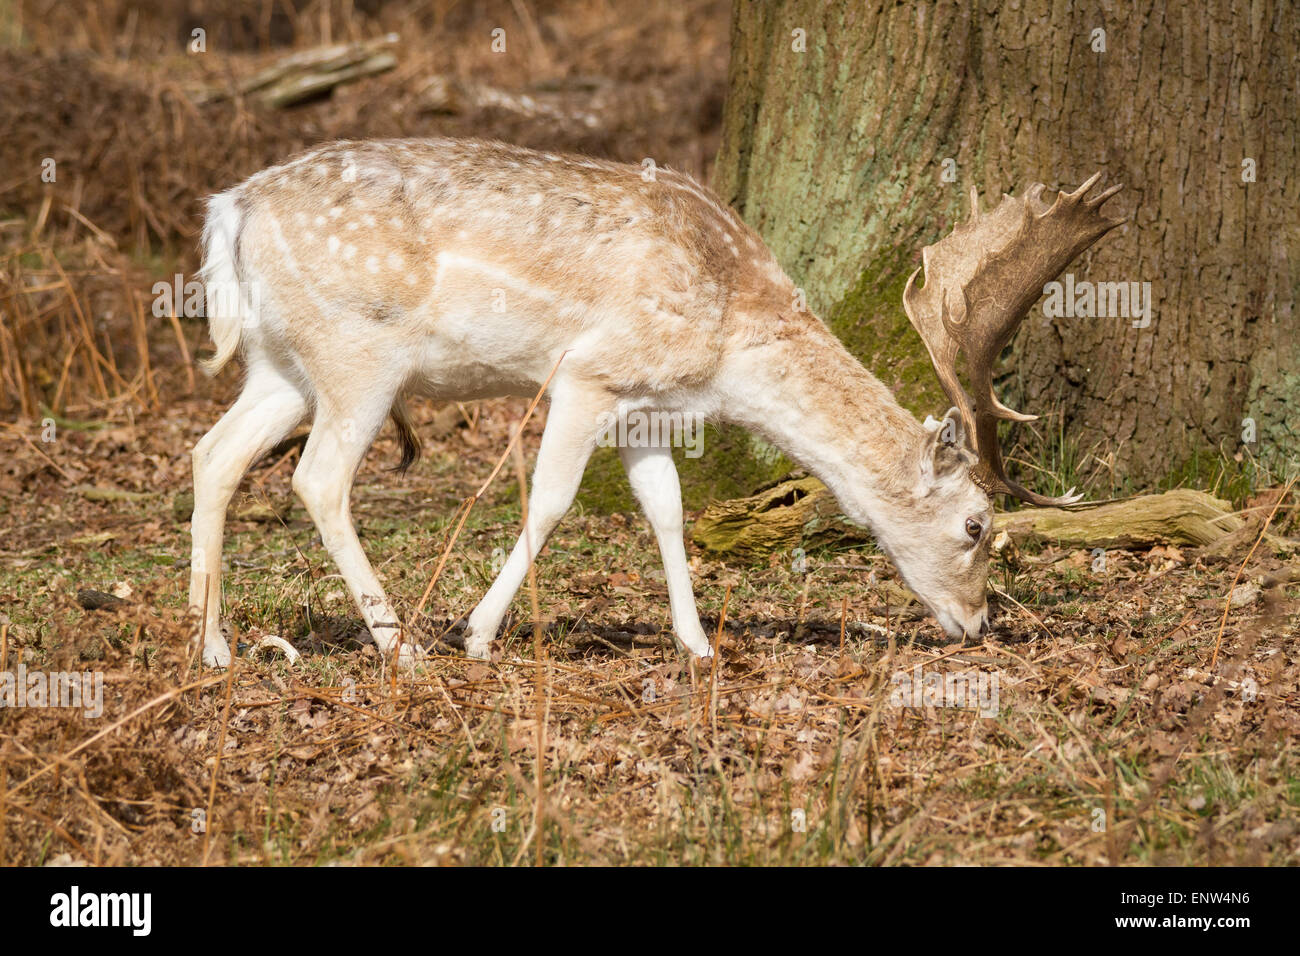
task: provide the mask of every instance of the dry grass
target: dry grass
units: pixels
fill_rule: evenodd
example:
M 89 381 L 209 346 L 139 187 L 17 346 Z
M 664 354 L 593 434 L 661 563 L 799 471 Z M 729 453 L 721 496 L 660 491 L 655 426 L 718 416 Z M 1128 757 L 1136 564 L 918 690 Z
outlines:
M 217 3 L 204 23 L 211 41 L 208 53 L 188 54 L 183 40 L 193 26 L 169 4 L 30 5 L 22 19 L 25 44 L 0 51 L 0 124 L 8 134 L 0 140 L 0 344 L 0 414 L 34 415 L 38 406 L 99 409 L 115 396 L 131 395 L 133 375 L 153 376 L 149 363 L 188 369 L 187 357 L 168 350 L 155 358 L 134 348 L 139 337 L 123 341 L 122 319 L 152 310 L 152 282 L 193 275 L 202 198 L 314 143 L 341 138 L 450 135 L 495 137 L 537 148 L 571 150 L 637 163 L 646 156 L 704 177 L 717 147 L 726 65 L 726 2 L 698 0 L 671 6 L 574 0 L 550 5 L 524 3 L 384 5 L 381 16 L 343 15 L 362 4 L 306 5 L 292 28 L 275 26 L 300 45 L 400 32 L 397 70 L 338 89 L 327 99 L 288 110 L 267 110 L 238 96 L 202 102 L 197 92 L 234 90 L 239 79 L 286 55 L 282 47 L 259 52 L 260 28 L 242 15 L 217 15 L 245 5 Z M 552 105 L 556 111 L 529 113 L 470 101 L 453 114 L 431 110 L 424 90 L 435 76 L 471 81 Z M 506 28 L 509 56 L 491 52 L 491 29 Z M 190 347 L 201 342 L 201 328 L 185 322 Z M 265 4 L 278 24 L 283 4 Z M 41 178 L 52 160 L 55 182 Z M 591 122 L 569 119 L 576 110 Z
M 140 490 L 141 498 L 110 500 L 73 487 L 4 431 L 28 496 L 5 516 L 6 653 L 33 668 L 103 671 L 106 715 L 95 721 L 65 710 L 4 711 L 7 859 L 31 864 L 62 854 L 103 863 L 447 862 L 766 863 L 778 862 L 1295 863 L 1300 852 L 1296 606 L 1282 561 L 1257 554 L 1244 579 L 1278 579 L 1228 616 L 1219 662 L 1209 668 L 1226 592 L 1240 561 L 1208 561 L 1167 548 L 1144 554 L 1112 553 L 1099 573 L 1089 553 L 1002 554 L 995 569 L 998 639 L 956 647 L 913 608 L 899 608 L 887 564 L 870 552 L 812 554 L 806 574 L 782 560 L 754 568 L 694 559 L 706 626 L 720 631 L 717 669 L 683 659 L 666 633 L 666 595 L 650 534 L 635 517 L 575 514 L 564 522 L 539 563 L 537 593 L 546 642 L 539 673 L 529 593 L 521 594 L 497 663 L 473 663 L 438 641 L 483 593 L 496 547 L 507 547 L 519 524 L 518 488 L 505 470 L 472 513 L 413 632 L 437 653 L 423 674 L 394 673 L 373 649 L 305 515 L 267 524 L 244 504 L 286 497 L 292 458 L 260 464 L 232 521 L 227 600 L 244 642 L 273 631 L 304 652 L 299 664 L 241 658 L 231 681 L 179 691 L 200 678 L 176 616 L 183 597 L 184 509 L 174 507 L 186 448 L 204 427 L 198 402 L 173 426 L 146 412 L 133 425 L 71 435 L 55 460 L 81 462 L 97 485 Z M 387 438 L 366 463 L 357 493 L 357 522 L 399 608 L 414 609 L 453 530 L 456 503 L 478 489 L 500 460 L 525 403 L 492 403 L 445 439 L 404 479 L 383 473 L 395 452 Z M 895 682 L 916 669 L 922 674 L 986 673 L 998 681 L 994 715 L 943 706 L 895 706 Z M 80 586 L 130 593 L 118 610 L 86 612 L 74 597 Z M 539 754 L 546 815 L 535 829 Z M 210 806 L 208 833 L 191 833 L 193 814 Z M 167 468 L 159 481 L 139 473 L 142 459 Z M 535 447 L 540 422 L 526 428 L 524 446 Z

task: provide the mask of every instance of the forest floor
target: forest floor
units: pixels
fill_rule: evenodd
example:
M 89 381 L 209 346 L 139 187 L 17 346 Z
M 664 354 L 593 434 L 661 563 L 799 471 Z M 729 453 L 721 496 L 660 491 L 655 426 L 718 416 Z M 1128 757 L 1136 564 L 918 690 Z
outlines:
M 744 567 L 692 555 L 702 615 L 721 652 L 715 663 L 692 662 L 667 634 L 667 599 L 653 538 L 638 514 L 570 514 L 537 562 L 545 663 L 537 668 L 529 594 L 521 591 L 495 663 L 471 662 L 441 638 L 480 598 L 519 524 L 516 482 L 500 476 L 471 512 L 422 619 L 413 614 L 447 543 L 457 508 L 493 470 L 524 403 L 490 403 L 439 440 L 404 478 L 386 471 L 397 450 L 387 435 L 366 460 L 353 501 L 359 531 L 393 599 L 433 655 L 422 673 L 397 672 L 379 657 L 312 525 L 288 488 L 296 448 L 257 465 L 231 511 L 225 598 L 241 644 L 275 633 L 303 652 L 293 666 L 277 654 L 241 658 L 230 676 L 199 669 L 186 646 L 188 451 L 217 411 L 208 400 L 30 445 L 10 427 L 1 431 L 6 489 L 0 556 L 5 667 L 103 674 L 103 715 L 35 707 L 1 712 L 6 860 L 33 864 L 57 858 L 122 863 L 516 862 L 669 863 L 1294 863 L 1300 860 L 1300 664 L 1295 587 L 1240 587 L 1218 644 L 1226 598 L 1241 559 L 1207 561 L 1174 548 L 1108 553 L 1103 570 L 1085 551 L 1003 552 L 993 566 L 995 635 L 979 644 L 954 644 L 913 607 L 889 606 L 894 571 L 874 550 L 826 551 Z M 538 715 L 542 742 L 542 831 L 535 833 Z M 1256 552 L 1247 581 L 1282 565 L 1282 558 Z M 121 603 L 95 611 L 85 588 L 116 595 Z M 934 679 L 969 683 L 935 697 Z M 534 448 L 540 421 L 525 430 Z
M 1169 546 L 1133 552 L 1005 548 L 992 559 L 994 633 L 981 643 L 953 643 L 901 593 L 893 566 L 871 547 L 776 556 L 758 565 L 723 562 L 688 545 L 702 617 L 720 652 L 713 661 L 692 661 L 668 633 L 667 595 L 653 537 L 639 514 L 574 509 L 537 561 L 540 657 L 528 587 L 520 592 L 493 662 L 467 661 L 455 646 L 455 627 L 482 596 L 519 529 L 520 495 L 509 462 L 471 511 L 421 614 L 416 614 L 464 502 L 493 472 L 526 401 L 413 408 L 426 455 L 404 476 L 390 472 L 397 446 L 387 430 L 365 461 L 352 500 L 357 528 L 394 604 L 431 656 L 420 672 L 394 670 L 377 652 L 289 482 L 302 442 L 291 440 L 253 468 L 232 505 L 225 554 L 225 610 L 243 653 L 229 672 L 202 669 L 188 643 L 189 450 L 237 393 L 235 372 L 208 381 L 191 368 L 205 335 L 198 320 L 145 321 L 152 282 L 192 268 L 199 196 L 300 143 L 324 136 L 468 131 L 636 160 L 662 142 L 699 176 L 717 145 L 717 112 L 725 79 L 726 3 L 691 3 L 675 16 L 576 2 L 604 42 L 529 47 L 528 63 L 490 73 L 453 38 L 480 32 L 478 22 L 447 26 L 451 74 L 519 91 L 537 71 L 609 77 L 597 126 L 491 105 L 408 120 L 375 108 L 417 87 L 418 63 L 293 112 L 231 107 L 240 132 L 188 121 L 158 89 L 213 77 L 214 69 L 95 52 L 0 51 L 0 72 L 32 88 L 9 102 L 18 128 L 71 95 L 136 104 L 155 144 L 100 143 L 90 107 L 73 158 L 99 150 L 124 164 L 116 192 L 87 179 L 73 199 L 0 191 L 0 381 L 0 673 L 89 673 L 102 679 L 102 707 L 0 707 L 0 863 L 230 864 L 749 863 L 1300 864 L 1300 587 L 1280 573 L 1296 556 L 1268 542 L 1215 556 Z M 1260 487 L 1233 503 L 1258 525 L 1277 503 L 1273 532 L 1297 535 L 1296 497 Z M 246 652 L 268 634 L 290 641 L 301 658 Z M 185 133 L 236 143 L 226 153 L 184 148 Z M 92 91 L 66 81 L 88 61 L 104 73 Z M 530 461 L 546 417 L 542 407 L 523 432 Z M 236 75 L 265 63 L 265 57 L 229 60 Z M 591 81 L 567 87 L 590 108 Z M 47 122 L 30 136 L 73 135 Z

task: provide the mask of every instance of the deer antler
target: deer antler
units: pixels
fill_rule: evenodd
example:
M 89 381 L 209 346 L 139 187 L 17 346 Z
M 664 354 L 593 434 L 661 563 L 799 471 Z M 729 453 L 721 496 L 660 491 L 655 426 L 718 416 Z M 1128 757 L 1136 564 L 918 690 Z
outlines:
M 1003 405 L 992 391 L 992 371 L 997 358 L 1045 287 L 1082 251 L 1124 220 L 1101 216 L 1100 206 L 1123 187 L 1115 184 L 1090 199 L 1084 198 L 1102 176 L 1098 172 L 1072 193 L 1059 192 L 1050 206 L 1043 200 L 1044 184 L 1033 184 L 1018 199 L 1005 194 L 994 211 L 980 213 L 976 188 L 971 189 L 972 218 L 956 226 L 951 234 L 922 250 L 925 286 L 915 287 L 919 267 L 909 278 L 903 297 L 905 311 L 925 344 L 943 388 L 960 413 L 968 435 L 973 435 L 979 462 L 971 470 L 972 479 L 991 494 L 1002 491 L 1036 505 L 1070 504 L 1080 498 L 1071 491 L 1060 498 L 1041 497 L 1007 478 L 997 436 L 998 420 L 1033 421 L 1037 416 L 1022 414 Z M 962 389 L 955 366 L 958 349 L 965 353 L 974 400 Z

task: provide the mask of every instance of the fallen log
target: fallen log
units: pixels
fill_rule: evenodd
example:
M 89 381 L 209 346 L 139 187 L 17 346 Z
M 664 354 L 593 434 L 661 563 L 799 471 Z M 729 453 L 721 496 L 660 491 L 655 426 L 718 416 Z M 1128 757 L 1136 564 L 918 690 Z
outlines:
M 416 102 L 422 111 L 441 114 L 464 114 L 479 110 L 495 109 L 529 119 L 548 119 L 594 129 L 605 123 L 602 114 L 610 112 L 611 98 L 598 83 L 595 94 L 582 88 L 536 89 L 532 92 L 514 92 L 450 75 L 434 75 L 429 78 L 417 94 Z M 632 102 L 625 105 L 645 108 L 643 104 Z
M 1159 494 L 1146 495 L 1088 506 L 1076 506 L 1069 508 L 1030 508 L 995 516 L 994 527 L 997 531 L 1005 530 L 1016 543 L 1030 542 L 1068 547 L 1146 548 L 1158 545 L 1201 546 L 1212 544 L 1243 526 L 1243 520 L 1232 513 L 1228 502 L 1193 489 L 1177 489 Z
M 297 52 L 266 68 L 238 85 L 239 92 L 273 108 L 284 108 L 318 97 L 338 86 L 393 69 L 398 63 L 391 49 L 399 41 L 396 33 L 382 37 L 355 43 L 330 45 Z M 226 98 L 229 93 L 224 89 L 210 89 L 196 97 L 201 103 Z
M 839 511 L 837 503 L 823 483 L 809 475 L 785 480 L 762 489 L 748 497 L 710 503 L 694 523 L 692 538 L 701 547 L 716 554 L 752 560 L 776 552 L 837 542 L 854 543 L 872 540 L 867 530 L 849 522 Z
M 295 498 L 291 495 L 277 495 L 274 499 L 264 496 L 239 495 L 229 508 L 228 515 L 229 520 L 277 524 L 288 521 L 292 515 Z M 194 507 L 194 497 L 192 491 L 181 491 L 172 498 L 172 517 L 176 522 L 190 521 Z
M 1031 508 L 995 515 L 994 533 L 1005 531 L 1014 543 L 1052 544 L 1064 547 L 1143 548 L 1159 545 L 1200 546 L 1212 544 L 1244 526 L 1242 520 L 1231 513 L 1229 503 L 1192 489 L 1178 489 L 1168 492 L 1094 504 L 1085 503 L 1064 508 Z M 855 544 L 873 540 L 868 531 L 844 518 L 829 490 L 816 478 L 805 476 L 783 480 L 748 497 L 712 503 L 696 520 L 691 537 L 699 546 L 715 554 L 753 561 L 773 552 L 835 544 Z

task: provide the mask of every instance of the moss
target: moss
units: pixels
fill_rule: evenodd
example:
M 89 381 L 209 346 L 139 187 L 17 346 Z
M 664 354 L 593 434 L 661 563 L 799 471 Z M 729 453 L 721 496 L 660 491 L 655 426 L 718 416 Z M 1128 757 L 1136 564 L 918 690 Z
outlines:
M 616 450 L 609 447 L 597 447 L 588 464 L 577 497 L 577 503 L 583 510 L 604 514 L 634 511 L 637 507 Z
M 683 499 L 688 510 L 698 510 L 714 499 L 729 498 L 750 494 L 756 487 L 778 479 L 789 473 L 793 466 L 789 459 L 742 429 L 734 426 L 714 427 L 709 425 L 704 432 L 703 455 L 692 460 L 680 454 L 677 459 L 683 487 Z
M 684 506 L 689 511 L 699 510 L 712 500 L 738 497 L 751 493 L 755 487 L 783 477 L 792 469 L 792 462 L 742 429 L 731 426 L 708 426 L 704 429 L 700 457 L 688 458 L 683 448 L 674 449 L 674 457 L 680 476 Z M 597 449 L 587 467 L 577 498 L 579 505 L 585 510 L 600 513 L 637 511 L 638 507 L 615 449 L 602 447 Z
M 905 252 L 888 248 L 862 269 L 852 289 L 832 307 L 826 319 L 828 325 L 852 353 L 887 386 L 891 388 L 902 405 L 920 417 L 947 408 L 947 401 L 931 366 L 926 348 L 912 327 L 902 307 L 902 296 L 908 277 L 915 267 Z

